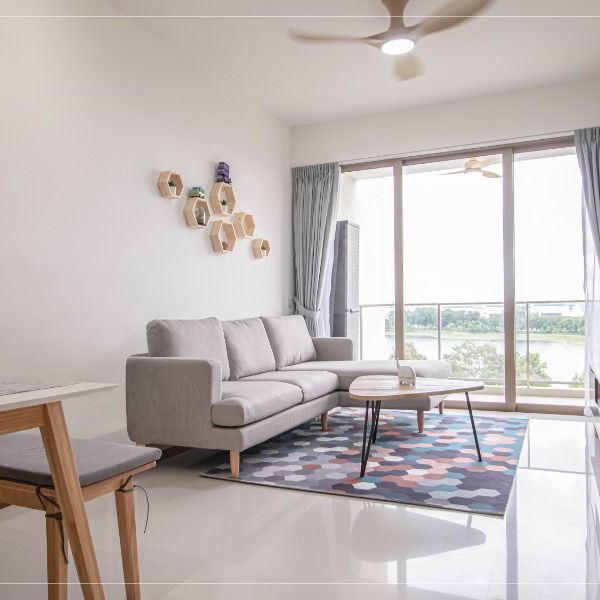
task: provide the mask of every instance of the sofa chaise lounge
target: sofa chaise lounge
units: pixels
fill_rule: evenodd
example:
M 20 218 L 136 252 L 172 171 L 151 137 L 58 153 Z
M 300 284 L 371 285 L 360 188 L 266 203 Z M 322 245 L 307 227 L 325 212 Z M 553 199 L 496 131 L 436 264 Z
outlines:
M 348 338 L 310 338 L 303 316 L 293 316 L 265 317 L 222 322 L 215 318 L 196 320 L 154 320 L 147 324 L 148 353 L 128 357 L 126 369 L 126 398 L 128 435 L 136 443 L 224 450 L 229 450 L 232 476 L 237 479 L 239 472 L 240 452 L 321 415 L 322 430 L 327 430 L 327 412 L 336 406 L 352 406 L 348 391 L 351 383 L 357 376 L 374 374 L 395 375 L 395 361 L 353 360 L 352 340 Z M 400 361 L 414 368 L 418 376 L 447 378 L 451 375 L 449 364 L 438 360 Z M 423 431 L 423 412 L 439 405 L 441 413 L 443 397 L 412 399 L 399 405 L 390 402 L 388 408 L 417 410 L 419 430 Z

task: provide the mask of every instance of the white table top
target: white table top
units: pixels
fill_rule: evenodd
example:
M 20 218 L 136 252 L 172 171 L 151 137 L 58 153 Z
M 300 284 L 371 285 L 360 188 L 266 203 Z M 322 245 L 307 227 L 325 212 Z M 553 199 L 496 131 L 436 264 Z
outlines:
M 62 399 L 74 397 L 90 393 L 103 391 L 115 388 L 117 384 L 84 382 L 74 384 L 6 395 L 0 397 L 0 412 L 30 406 L 46 404 L 57 401 Z
M 445 395 L 456 393 L 476 391 L 484 389 L 484 383 L 477 382 L 443 379 L 417 378 L 414 386 L 399 384 L 398 376 L 360 376 L 351 383 L 349 390 L 349 395 L 353 400 L 371 401 L 400 400 L 407 397 L 426 397 L 438 395 Z

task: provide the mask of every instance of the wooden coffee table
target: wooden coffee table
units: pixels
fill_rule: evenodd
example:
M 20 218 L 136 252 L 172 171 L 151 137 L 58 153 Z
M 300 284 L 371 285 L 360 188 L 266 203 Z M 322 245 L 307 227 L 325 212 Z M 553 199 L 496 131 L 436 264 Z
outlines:
M 400 385 L 397 376 L 374 376 L 361 376 L 354 380 L 350 386 L 349 393 L 351 399 L 366 402 L 361 461 L 360 477 L 364 476 L 371 446 L 376 440 L 381 406 L 382 402 L 391 401 L 401 401 L 406 398 L 423 397 L 461 393 L 465 394 L 475 443 L 479 461 L 482 460 L 478 439 L 469 396 L 469 392 L 485 389 L 481 382 L 475 382 L 441 379 L 417 378 L 415 386 L 405 385 Z M 371 413 L 371 425 L 368 437 L 369 409 Z

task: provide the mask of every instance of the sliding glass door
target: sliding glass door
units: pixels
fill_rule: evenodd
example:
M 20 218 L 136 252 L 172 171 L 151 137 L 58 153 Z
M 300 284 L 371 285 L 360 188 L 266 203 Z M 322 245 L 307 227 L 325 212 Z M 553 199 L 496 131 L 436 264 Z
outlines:
M 360 229 L 360 357 L 367 359 L 443 359 L 451 364 L 455 378 L 484 380 L 487 390 L 476 399 L 514 410 L 517 402 L 550 402 L 552 396 L 580 397 L 583 368 L 583 273 L 580 210 L 580 179 L 571 139 L 555 141 L 427 157 L 408 158 L 343 167 L 341 217 L 357 223 Z
M 489 385 L 504 386 L 503 237 L 503 196 L 501 155 L 448 160 L 406 167 L 403 172 L 402 208 L 403 212 L 403 252 L 405 357 L 444 359 L 451 364 L 454 376 L 465 379 L 483 380 Z
M 583 246 L 581 218 L 581 178 L 573 147 L 516 152 L 514 166 L 515 231 L 515 297 L 517 313 L 517 391 L 519 396 L 556 397 L 579 397 L 583 388 L 584 348 Z

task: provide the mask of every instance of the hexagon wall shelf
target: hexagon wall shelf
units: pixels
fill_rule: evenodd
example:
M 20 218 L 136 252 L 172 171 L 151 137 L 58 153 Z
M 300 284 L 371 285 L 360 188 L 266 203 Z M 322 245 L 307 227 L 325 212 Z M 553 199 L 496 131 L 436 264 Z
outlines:
M 207 227 L 210 217 L 209 205 L 207 200 L 197 197 L 189 197 L 186 202 L 183 212 L 187 226 L 194 229 L 203 229 Z
M 216 253 L 229 253 L 233 251 L 236 241 L 236 236 L 233 224 L 222 220 L 215 220 L 212 224 L 209 235 L 213 249 Z
M 214 216 L 219 217 L 230 216 L 234 211 L 236 203 L 235 194 L 232 185 L 222 182 L 217 182 L 212 185 L 209 197 L 212 210 Z
M 243 212 L 238 212 L 233 214 L 233 223 L 236 235 L 238 239 L 252 238 L 255 230 L 255 222 L 252 214 Z
M 270 254 L 271 249 L 269 241 L 267 239 L 257 238 L 253 242 L 253 252 L 255 257 L 260 259 L 267 258 Z
M 157 181 L 157 185 L 161 195 L 162 196 L 167 199 L 176 199 L 180 198 L 183 192 L 183 183 L 181 177 L 178 173 L 171 171 L 162 171 Z

